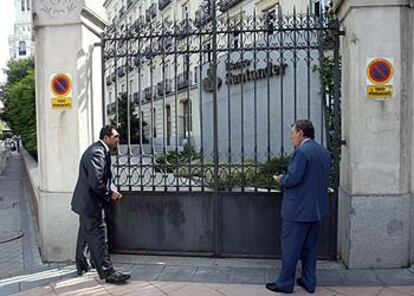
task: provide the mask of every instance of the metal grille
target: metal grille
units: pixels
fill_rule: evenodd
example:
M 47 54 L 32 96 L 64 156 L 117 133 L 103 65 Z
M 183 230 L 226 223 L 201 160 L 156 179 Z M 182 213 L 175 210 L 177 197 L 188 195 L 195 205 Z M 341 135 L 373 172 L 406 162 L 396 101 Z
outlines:
M 250 15 L 242 11 L 230 16 L 228 12 L 234 1 L 205 2 L 192 18 L 188 15 L 182 20 L 151 21 L 153 16 L 149 10 L 146 21 L 141 17 L 129 26 L 109 26 L 103 36 L 106 94 L 105 121 L 115 123 L 123 138 L 116 159 L 115 172 L 119 188 L 124 191 L 271 191 L 277 190 L 271 176 L 284 171 L 293 149 L 288 138 L 291 125 L 296 119 L 309 118 L 314 123 L 317 141 L 329 148 L 333 155 L 333 169 L 331 186 L 336 190 L 338 182 L 340 108 L 339 103 L 339 35 L 338 22 L 330 12 L 321 12 L 317 15 L 301 13 L 282 14 L 281 9 Z

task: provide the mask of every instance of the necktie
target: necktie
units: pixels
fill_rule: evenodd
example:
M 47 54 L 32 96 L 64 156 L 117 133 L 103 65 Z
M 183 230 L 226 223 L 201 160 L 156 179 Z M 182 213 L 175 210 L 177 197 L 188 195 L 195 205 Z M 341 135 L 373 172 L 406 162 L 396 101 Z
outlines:
M 106 154 L 106 160 L 108 164 L 109 167 L 111 167 L 111 158 L 110 151 L 107 151 Z
M 112 173 L 111 158 L 110 151 L 107 151 L 106 154 L 106 158 L 108 170 L 108 186 L 110 187 L 111 182 L 112 178 Z

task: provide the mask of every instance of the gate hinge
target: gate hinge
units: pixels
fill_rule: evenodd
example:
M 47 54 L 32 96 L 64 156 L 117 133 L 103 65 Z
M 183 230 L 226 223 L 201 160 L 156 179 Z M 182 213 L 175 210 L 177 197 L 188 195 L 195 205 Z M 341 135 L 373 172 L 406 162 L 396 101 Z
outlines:
M 346 34 L 344 30 L 338 30 L 336 33 L 336 35 L 341 36 L 345 36 Z
M 339 144 L 342 145 L 346 145 L 347 144 L 346 140 L 339 140 Z

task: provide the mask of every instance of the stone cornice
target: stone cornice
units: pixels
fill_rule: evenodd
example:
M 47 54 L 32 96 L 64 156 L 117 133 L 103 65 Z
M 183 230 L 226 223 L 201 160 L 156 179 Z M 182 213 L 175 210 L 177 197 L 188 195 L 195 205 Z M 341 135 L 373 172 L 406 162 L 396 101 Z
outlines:
M 338 0 L 334 2 L 334 9 L 340 21 L 346 18 L 347 15 L 351 9 L 359 7 L 359 8 L 366 7 L 384 7 L 403 6 L 407 6 L 414 7 L 414 0 Z
M 86 7 L 84 7 L 81 12 L 81 15 L 87 19 L 95 25 L 99 27 L 100 29 L 104 29 L 108 24 L 98 15 Z

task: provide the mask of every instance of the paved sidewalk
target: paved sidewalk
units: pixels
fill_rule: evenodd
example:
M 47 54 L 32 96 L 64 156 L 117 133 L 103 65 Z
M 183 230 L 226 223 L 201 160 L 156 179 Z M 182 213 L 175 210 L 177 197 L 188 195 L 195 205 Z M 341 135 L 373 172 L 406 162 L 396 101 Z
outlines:
M 164 295 L 177 296 L 223 296 L 278 295 L 265 289 L 264 284 L 274 279 L 281 261 L 273 260 L 219 259 L 143 256 L 113 255 L 113 259 L 117 266 L 124 270 L 131 272 L 132 279 L 129 283 L 119 286 L 107 284 L 98 278 L 96 271 L 90 272 L 80 277 L 76 276 L 74 266 L 61 267 L 56 269 L 8 279 L 0 280 L 0 295 L 133 295 L 160 296 Z M 319 282 L 315 295 L 378 295 L 382 296 L 401 295 L 414 295 L 414 273 L 411 269 L 377 270 L 347 270 L 340 264 L 333 262 L 320 262 L 317 273 Z M 294 295 L 303 295 L 307 294 L 302 288 L 295 286 Z
M 280 268 L 280 260 L 228 259 L 220 259 L 188 257 L 140 256 L 130 255 L 111 255 L 115 265 L 122 269 L 131 273 L 132 279 L 128 284 L 119 286 L 109 285 L 97 277 L 96 271 L 90 272 L 81 277 L 76 276 L 74 264 L 43 264 L 40 258 L 34 221 L 25 185 L 21 156 L 15 153 L 8 161 L 4 175 L 0 180 L 0 295 L 137 295 L 156 296 L 160 295 L 183 296 L 229 296 L 278 295 L 265 289 L 263 284 L 274 280 Z M 318 261 L 318 288 L 315 295 L 414 295 L 414 269 L 358 270 L 348 270 L 339 262 Z M 305 291 L 299 287 L 295 287 L 295 295 L 306 295 Z
M 34 218 L 27 192 L 25 185 L 25 178 L 22 159 L 20 154 L 13 151 L 7 161 L 4 172 L 0 177 L 0 275 L 0 279 L 16 275 L 49 269 L 58 266 L 55 264 L 43 264 L 40 255 L 36 235 Z

